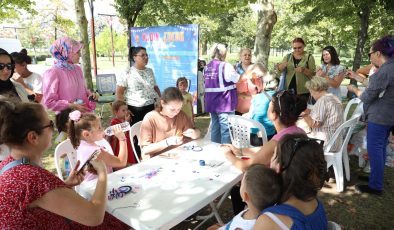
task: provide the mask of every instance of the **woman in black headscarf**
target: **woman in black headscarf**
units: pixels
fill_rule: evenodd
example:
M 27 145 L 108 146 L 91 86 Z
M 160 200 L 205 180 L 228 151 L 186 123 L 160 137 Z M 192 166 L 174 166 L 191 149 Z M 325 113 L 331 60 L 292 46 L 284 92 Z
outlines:
M 6 98 L 12 101 L 19 102 L 23 101 L 24 102 L 28 102 L 27 93 L 23 87 L 23 86 L 16 82 L 11 79 L 12 76 L 14 71 L 15 64 L 10 54 L 5 50 L 0 48 L 0 98 Z

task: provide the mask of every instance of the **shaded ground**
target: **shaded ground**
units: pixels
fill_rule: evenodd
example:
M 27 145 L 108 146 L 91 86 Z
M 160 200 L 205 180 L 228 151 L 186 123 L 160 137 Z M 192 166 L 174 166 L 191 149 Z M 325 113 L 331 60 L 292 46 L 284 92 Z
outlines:
M 385 178 L 384 182 L 385 190 L 382 196 L 362 195 L 355 193 L 355 183 L 358 183 L 357 179 L 357 175 L 363 175 L 362 171 L 358 166 L 356 157 L 351 157 L 351 181 L 347 183 L 346 190 L 342 193 L 337 193 L 335 189 L 335 183 L 327 183 L 319 194 L 319 198 L 323 201 L 327 213 L 328 219 L 336 222 L 341 225 L 342 229 L 394 229 L 394 168 L 385 167 Z M 225 222 L 229 221 L 233 216 L 230 199 L 226 199 L 219 211 L 220 215 Z M 197 226 L 199 222 L 195 218 L 195 214 L 173 228 L 177 230 L 192 229 Z M 53 153 L 54 147 L 47 151 L 44 157 L 44 164 L 47 169 L 55 173 L 55 169 L 53 161 Z M 204 135 L 209 123 L 209 116 L 201 116 L 196 118 L 196 126 L 200 128 Z M 110 115 L 108 106 L 105 106 L 103 124 L 104 128 L 108 123 Z M 199 229 L 205 229 L 216 222 L 213 217 Z M 200 216 L 209 213 L 209 207 L 206 207 L 199 212 Z

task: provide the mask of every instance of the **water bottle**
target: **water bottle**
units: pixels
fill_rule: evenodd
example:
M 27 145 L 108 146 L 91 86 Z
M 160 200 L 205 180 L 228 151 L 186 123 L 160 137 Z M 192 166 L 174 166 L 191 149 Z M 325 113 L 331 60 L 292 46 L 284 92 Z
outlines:
M 68 159 L 64 159 L 64 163 L 65 173 L 67 177 L 68 177 L 71 171 L 70 163 Z
M 120 125 L 122 129 L 123 132 L 129 131 L 130 130 L 130 126 L 129 122 L 125 121 L 127 122 L 120 123 Z M 107 128 L 104 131 L 104 132 L 106 136 L 110 136 L 114 135 L 112 127 L 114 126 L 111 126 Z

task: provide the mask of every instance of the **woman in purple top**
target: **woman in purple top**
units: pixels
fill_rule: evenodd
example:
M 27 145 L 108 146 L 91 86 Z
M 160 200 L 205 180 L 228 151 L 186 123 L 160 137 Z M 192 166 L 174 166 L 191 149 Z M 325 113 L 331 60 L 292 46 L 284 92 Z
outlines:
M 55 60 L 53 67 L 43 73 L 43 103 L 47 108 L 57 112 L 59 112 L 69 107 L 83 112 L 95 110 L 95 102 L 89 100 L 88 98 L 92 95 L 92 99 L 97 100 L 98 96 L 94 93 L 92 93 L 87 89 L 84 77 L 80 66 L 76 65 L 79 61 L 80 55 L 80 51 L 82 47 L 82 43 L 76 41 L 68 37 L 62 37 L 54 42 L 49 50 Z

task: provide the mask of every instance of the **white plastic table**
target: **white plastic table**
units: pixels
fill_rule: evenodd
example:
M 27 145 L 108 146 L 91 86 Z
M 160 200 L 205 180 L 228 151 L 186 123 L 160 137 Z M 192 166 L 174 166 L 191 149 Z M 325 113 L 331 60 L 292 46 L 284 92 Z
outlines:
M 223 153 L 218 150 L 218 144 L 213 143 L 201 140 L 190 142 L 184 145 L 143 162 L 115 172 L 108 175 L 108 181 L 107 194 L 114 188 L 127 185 L 132 187 L 132 192 L 121 198 L 108 200 L 106 210 L 117 218 L 135 229 L 168 229 L 178 224 L 194 213 L 198 211 L 210 203 L 213 208 L 212 202 L 218 197 L 228 191 L 242 179 L 242 172 L 234 167 L 225 158 Z M 81 183 L 79 191 L 84 197 L 91 197 L 96 185 L 96 179 L 82 184 Z M 202 151 L 195 151 L 199 148 L 191 149 L 192 146 L 198 146 L 202 147 Z M 200 166 L 200 160 L 205 160 L 205 166 Z M 216 218 L 218 219 L 217 213 L 215 213 Z

